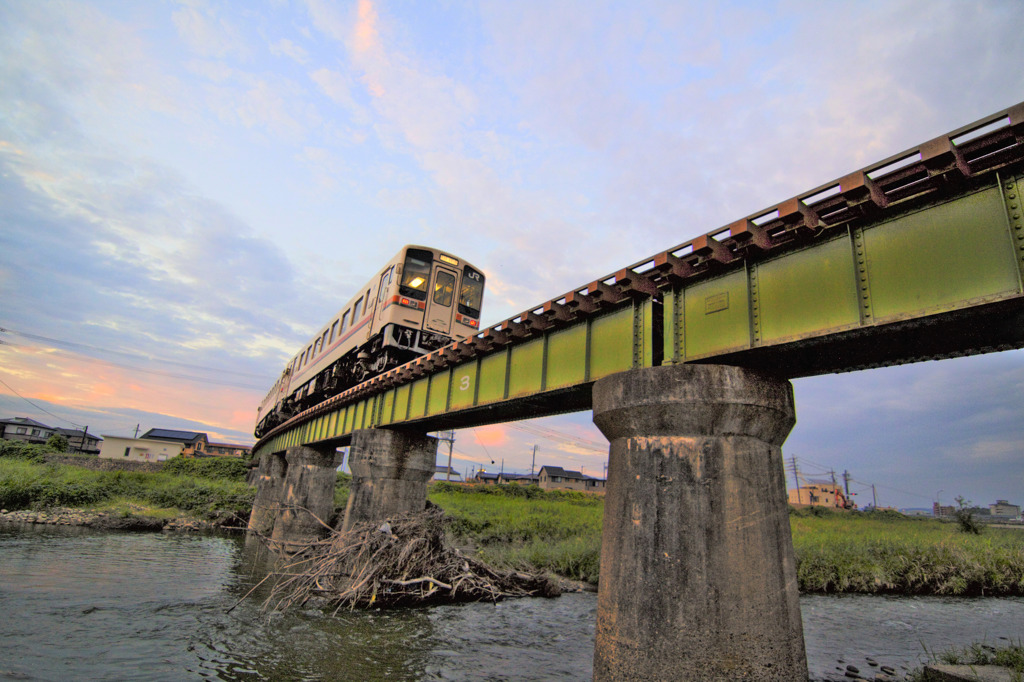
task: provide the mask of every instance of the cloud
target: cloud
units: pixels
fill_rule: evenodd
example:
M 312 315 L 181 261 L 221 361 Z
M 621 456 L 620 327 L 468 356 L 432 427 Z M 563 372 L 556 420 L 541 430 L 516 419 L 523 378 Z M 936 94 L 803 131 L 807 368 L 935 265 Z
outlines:
M 286 38 L 283 38 L 270 45 L 270 50 L 272 54 L 286 56 L 301 64 L 305 64 L 309 62 L 310 58 L 309 54 L 305 49 Z
M 213 7 L 200 0 L 187 0 L 179 4 L 180 8 L 172 13 L 172 20 L 179 34 L 192 50 L 201 55 L 212 57 L 225 57 L 231 55 L 239 57 L 247 57 L 251 52 L 238 30 L 232 22 L 219 15 Z

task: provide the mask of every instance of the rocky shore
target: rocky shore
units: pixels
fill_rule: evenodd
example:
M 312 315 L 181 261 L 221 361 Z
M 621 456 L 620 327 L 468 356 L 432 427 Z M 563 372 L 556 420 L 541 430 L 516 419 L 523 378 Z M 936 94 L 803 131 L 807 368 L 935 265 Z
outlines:
M 114 514 L 78 509 L 54 508 L 46 510 L 20 510 L 16 511 L 0 510 L 0 524 L 27 524 L 59 526 L 73 526 L 107 530 L 186 532 L 222 530 L 240 530 L 237 519 L 224 519 L 220 521 L 209 521 L 183 517 L 168 519 L 163 519 L 134 514 Z

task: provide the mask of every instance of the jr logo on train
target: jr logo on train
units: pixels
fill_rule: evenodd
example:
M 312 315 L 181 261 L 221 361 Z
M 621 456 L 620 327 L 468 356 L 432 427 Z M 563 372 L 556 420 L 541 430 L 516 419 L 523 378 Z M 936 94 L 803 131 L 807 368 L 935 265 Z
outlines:
M 457 340 L 462 340 L 478 332 L 485 278 L 481 272 L 461 259 L 434 248 L 407 245 L 393 258 L 293 357 L 259 407 L 254 435 L 259 437 L 297 413 L 369 378 Z

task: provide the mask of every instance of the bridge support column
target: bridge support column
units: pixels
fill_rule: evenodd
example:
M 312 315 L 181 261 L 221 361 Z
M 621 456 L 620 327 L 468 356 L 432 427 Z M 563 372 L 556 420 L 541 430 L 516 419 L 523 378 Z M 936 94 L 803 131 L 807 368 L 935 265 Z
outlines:
M 353 431 L 349 457 L 349 468 L 352 473 L 352 480 L 343 529 L 347 530 L 357 523 L 379 520 L 402 513 L 423 511 L 426 507 L 427 482 L 432 478 L 435 470 L 437 439 L 426 435 L 386 429 L 367 429 Z
M 286 551 L 292 547 L 310 542 L 325 536 L 328 532 L 334 505 L 334 494 L 340 457 L 333 446 L 321 449 L 298 445 L 285 451 L 286 470 L 271 539 Z
M 255 484 L 256 492 L 248 525 L 248 530 L 264 536 L 270 536 L 276 520 L 281 501 L 287 467 L 284 452 L 262 454 L 256 473 L 256 479 Z
M 791 388 L 787 381 L 735 367 L 686 364 L 628 371 L 599 380 L 593 390 L 594 422 L 611 442 L 603 532 L 594 667 L 594 680 L 676 679 L 697 680 L 807 680 L 807 668 L 780 446 L 796 422 Z

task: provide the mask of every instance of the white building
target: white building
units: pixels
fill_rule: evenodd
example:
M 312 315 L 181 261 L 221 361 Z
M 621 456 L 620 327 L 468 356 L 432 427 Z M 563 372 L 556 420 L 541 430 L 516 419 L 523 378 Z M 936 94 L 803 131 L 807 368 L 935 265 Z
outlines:
M 162 462 L 180 455 L 185 447 L 183 443 L 150 439 L 139 439 L 104 435 L 99 455 L 100 458 L 140 462 Z
M 1016 520 L 1020 518 L 1021 514 L 1021 507 L 1018 505 L 1011 504 L 1006 500 L 997 500 L 997 503 L 989 505 L 990 512 L 992 519 L 1009 520 Z

